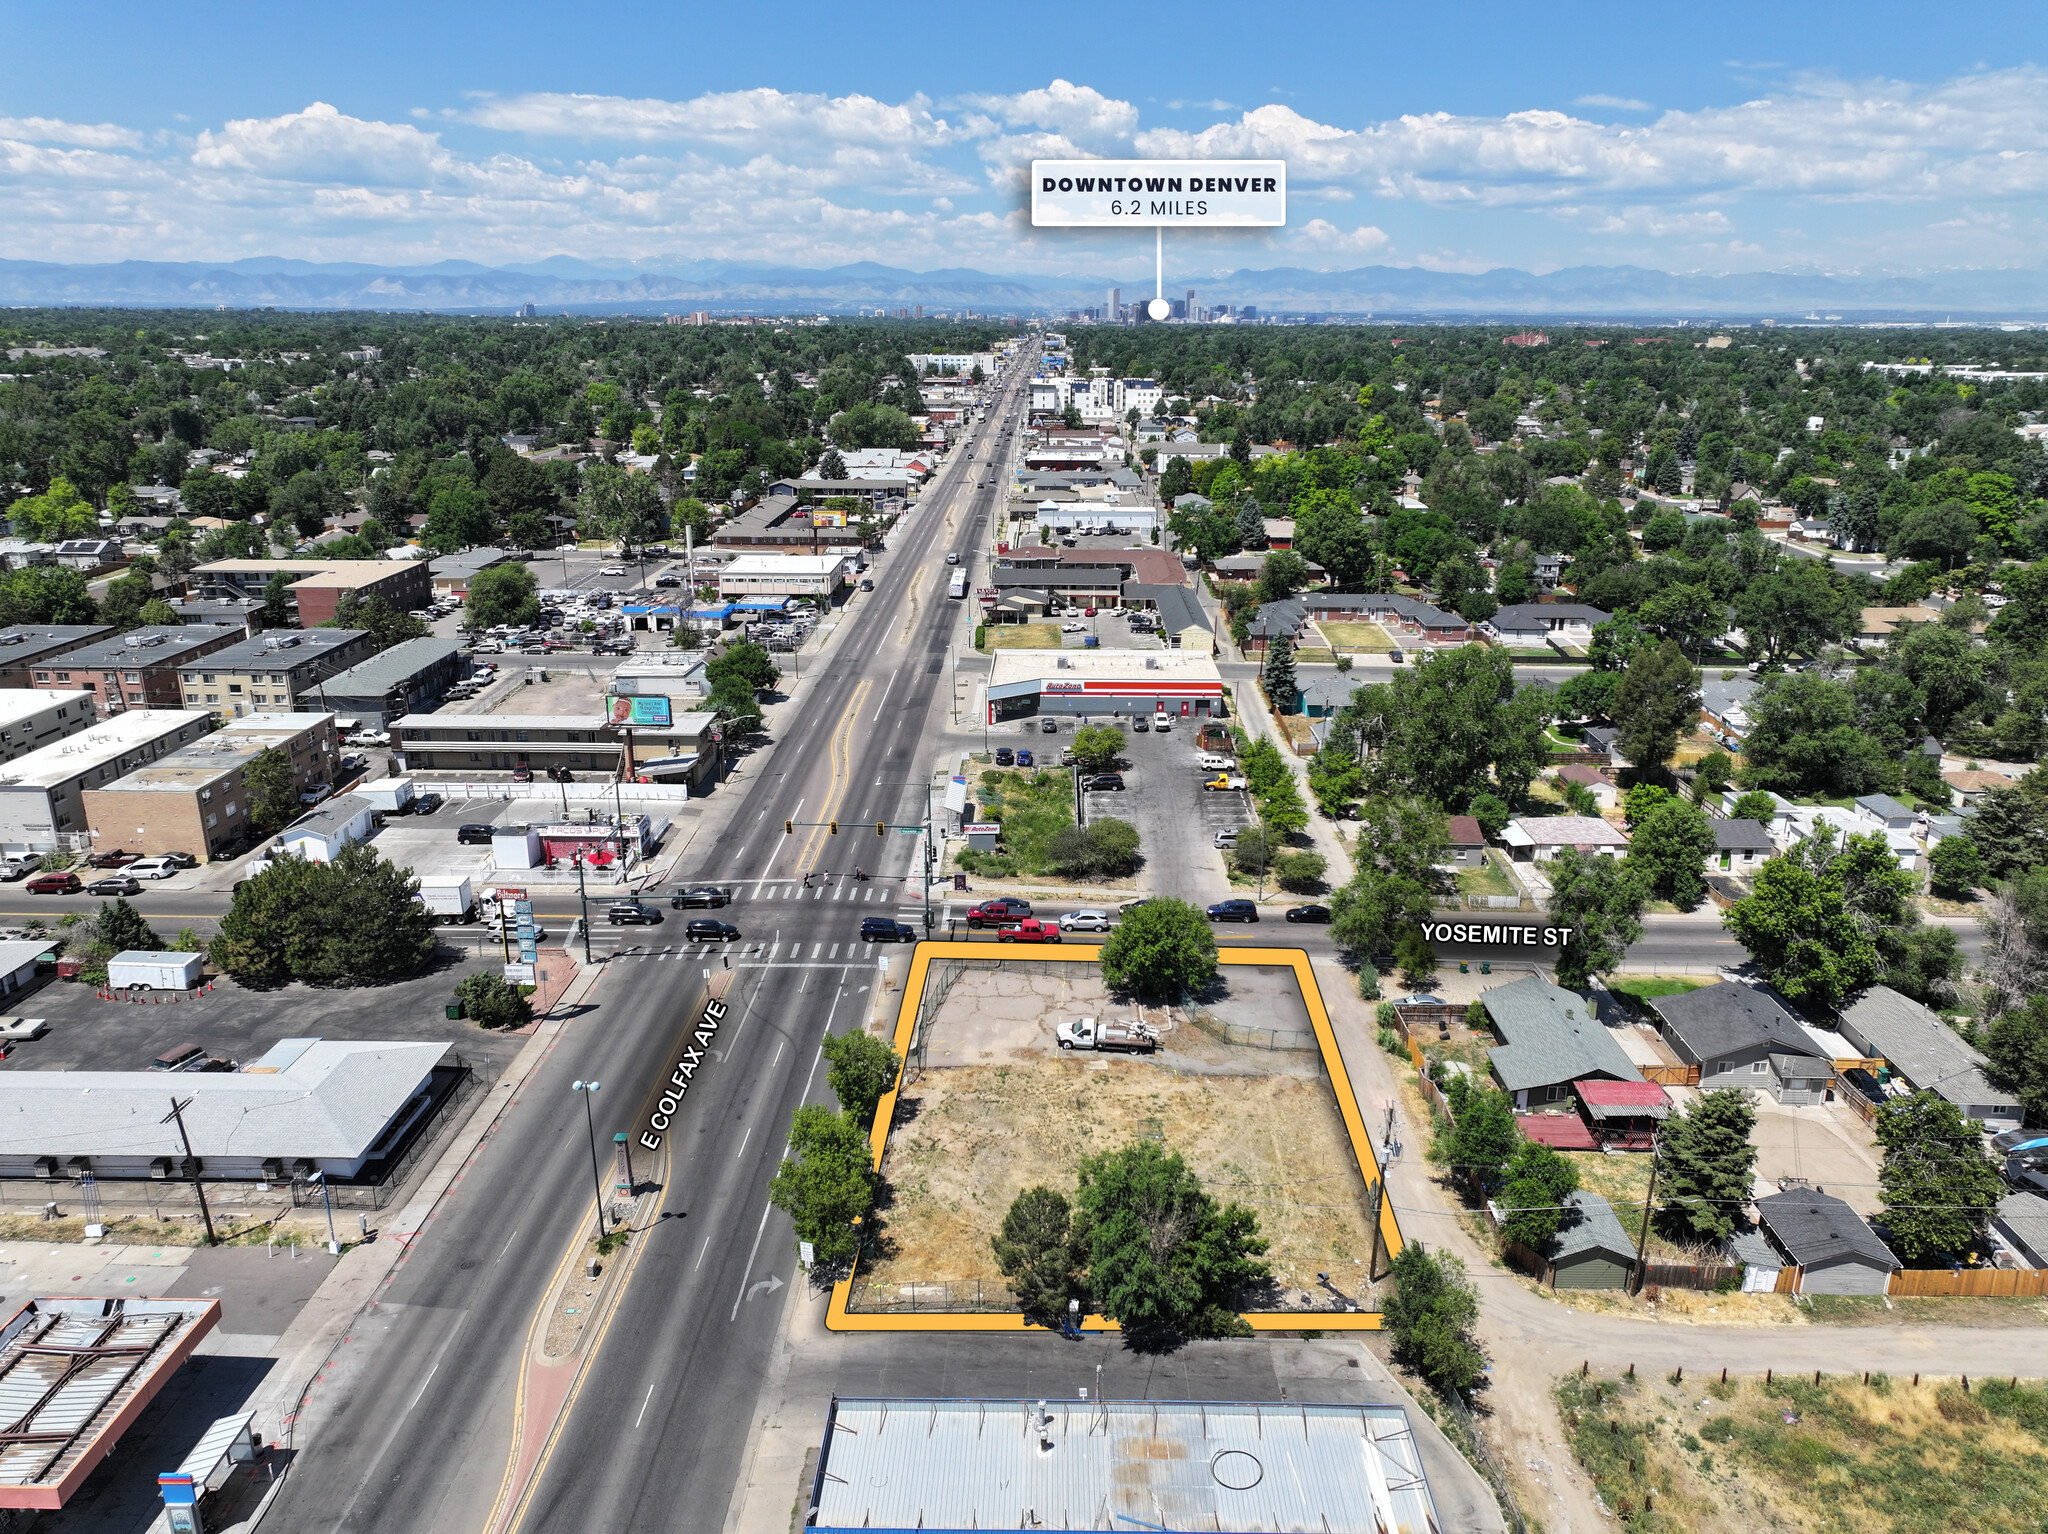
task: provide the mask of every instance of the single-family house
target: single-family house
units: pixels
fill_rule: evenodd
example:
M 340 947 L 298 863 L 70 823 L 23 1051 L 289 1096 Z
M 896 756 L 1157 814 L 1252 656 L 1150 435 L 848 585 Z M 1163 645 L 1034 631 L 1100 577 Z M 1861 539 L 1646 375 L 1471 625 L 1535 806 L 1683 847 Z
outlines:
M 1593 794 L 1596 805 L 1603 810 L 1614 808 L 1620 803 L 1620 792 L 1611 769 L 1583 763 L 1568 763 L 1556 769 L 1553 776 L 1564 781 L 1577 783 L 1586 788 Z
M 1601 818 L 1575 815 L 1541 817 L 1517 817 L 1509 821 L 1501 838 L 1515 861 L 1548 862 L 1568 848 L 1587 855 L 1621 857 L 1630 843 L 1626 832 Z
M 1488 1051 L 1492 1073 L 1503 1090 L 1513 1094 L 1517 1111 L 1561 1109 L 1571 1095 L 1574 1084 L 1589 1079 L 1639 1082 L 1644 1078 L 1606 1027 L 1597 1020 L 1590 1005 L 1582 998 L 1536 975 L 1482 992 L 1480 1002 L 1502 1044 Z
M 1635 1244 L 1622 1227 L 1608 1199 L 1581 1188 L 1566 1196 L 1561 1226 L 1540 1253 L 1544 1266 L 1542 1281 L 1554 1289 L 1613 1289 L 1626 1287 L 1635 1261 Z
M 1538 648 L 1550 644 L 1583 646 L 1590 643 L 1594 627 L 1610 620 L 1610 613 L 1585 604 L 1560 602 L 1516 604 L 1499 608 L 1481 627 L 1482 632 L 1501 645 L 1520 648 Z
M 1914 1089 L 1935 1091 L 1988 1133 L 1994 1134 L 2021 1127 L 2025 1111 L 2015 1092 L 1993 1085 L 1986 1074 L 1986 1058 L 1926 1006 L 1880 984 L 1863 992 L 1841 1015 L 1841 1036 L 1865 1058 L 1883 1058 L 1892 1073 Z
M 349 793 L 331 798 L 281 831 L 273 843 L 278 850 L 311 862 L 329 862 L 337 858 L 346 847 L 369 836 L 374 827 L 375 804 L 365 796 Z
M 1736 1088 L 1765 1091 L 1780 1101 L 1821 1102 L 1833 1072 L 1832 1055 L 1824 1052 L 1794 1016 L 1765 988 L 1730 982 L 1721 982 L 1685 993 L 1656 998 L 1650 1003 L 1660 1018 L 1659 1033 L 1686 1066 L 1698 1068 L 1701 1089 Z
M 1543 553 L 1532 556 L 1532 566 L 1535 579 L 1546 587 L 1554 586 L 1561 580 L 1567 560 L 1563 553 Z
M 1752 873 L 1775 854 L 1776 848 L 1768 831 L 1760 822 L 1746 818 L 1709 817 L 1709 827 L 1715 837 L 1714 847 L 1707 860 L 1708 871 Z
M 1366 684 L 1354 675 L 1342 673 L 1323 673 L 1302 680 L 1299 690 L 1301 712 L 1309 718 L 1324 718 L 1333 716 L 1347 706 L 1358 689 Z
M 1771 802 L 1770 818 L 1765 827 L 1774 842 L 1783 845 L 1794 839 L 1798 807 L 1774 793 L 1766 793 Z M 1722 793 L 1721 810 L 1724 815 L 1731 815 L 1736 805 L 1749 791 L 1732 787 Z
M 1701 686 L 1701 717 L 1719 743 L 1738 750 L 1752 724 L 1747 708 L 1757 686 L 1755 677 L 1746 672 L 1739 672 L 1723 681 L 1717 673 L 1702 679 Z
M 1796 1189 L 1758 1199 L 1755 1204 L 1762 1227 L 1774 1245 L 1799 1272 L 1795 1292 L 1809 1294 L 1886 1294 L 1892 1274 L 1902 1267 L 1874 1230 L 1845 1201 L 1817 1190 Z
M 1448 846 L 1446 856 L 1448 862 L 1461 867 L 1481 867 L 1486 861 L 1485 839 L 1477 818 L 1470 815 L 1456 815 L 1448 819 Z
M 1992 1224 L 1992 1232 L 2013 1251 L 2021 1266 L 2037 1269 L 2048 1268 L 2048 1199 L 2032 1192 L 2014 1192 L 2002 1198 L 1996 1208 Z
M 1941 774 L 1942 781 L 1952 790 L 1954 801 L 1959 808 L 1972 809 L 1992 790 L 2012 787 L 2014 780 L 2000 773 L 1978 769 L 1946 772 Z
M 1865 646 L 1882 646 L 1899 628 L 1916 623 L 1938 623 L 1942 616 L 1940 610 L 1922 605 L 1904 606 L 1872 606 L 1861 609 L 1858 639 Z

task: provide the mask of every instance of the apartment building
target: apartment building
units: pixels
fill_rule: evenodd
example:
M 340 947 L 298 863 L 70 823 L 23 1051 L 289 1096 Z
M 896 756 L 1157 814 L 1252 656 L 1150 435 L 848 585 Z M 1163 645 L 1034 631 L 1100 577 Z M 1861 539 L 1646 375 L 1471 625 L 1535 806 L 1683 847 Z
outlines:
M 539 776 L 552 767 L 603 778 L 616 777 L 621 759 L 621 742 L 607 729 L 604 715 L 430 714 L 405 716 L 389 724 L 400 771 L 463 774 L 526 772 Z
M 15 627 L 0 631 L 0 688 L 24 688 L 48 686 L 57 660 L 73 651 L 113 635 L 116 631 L 109 625 L 40 625 Z M 37 670 L 46 673 L 42 681 L 35 680 Z
M 215 720 L 208 712 L 135 708 L 99 721 L 80 732 L 0 766 L 0 852 L 36 855 L 90 843 L 83 798 L 86 791 L 101 787 L 200 738 L 211 730 Z
M 234 625 L 190 624 L 179 626 L 141 628 L 79 648 L 34 671 L 37 686 L 76 686 L 94 694 L 100 712 L 110 716 L 131 708 L 174 710 L 184 707 L 181 668 L 243 640 L 243 629 Z
M 289 712 L 298 709 L 324 680 L 374 655 L 374 637 L 365 629 L 279 630 L 234 643 L 180 669 L 179 676 L 185 708 L 209 708 L 227 719 L 253 713 Z
M 92 695 L 80 690 L 0 689 L 0 763 L 8 762 L 91 726 L 97 717 Z
M 425 560 L 326 560 L 311 556 L 285 559 L 228 559 L 201 565 L 192 572 L 191 582 L 201 596 L 212 600 L 262 598 L 272 576 L 283 574 L 299 627 L 312 628 L 333 619 L 342 597 L 351 593 L 364 598 L 375 596 L 401 613 L 427 607 L 431 593 L 429 565 Z
M 231 721 L 218 730 L 82 796 L 85 819 L 97 846 L 145 849 L 152 853 L 185 852 L 205 862 L 236 854 L 262 833 L 251 821 L 245 768 L 266 750 L 279 750 L 291 764 L 295 792 L 332 780 L 338 767 L 339 745 L 333 713 L 304 711 L 256 714 Z

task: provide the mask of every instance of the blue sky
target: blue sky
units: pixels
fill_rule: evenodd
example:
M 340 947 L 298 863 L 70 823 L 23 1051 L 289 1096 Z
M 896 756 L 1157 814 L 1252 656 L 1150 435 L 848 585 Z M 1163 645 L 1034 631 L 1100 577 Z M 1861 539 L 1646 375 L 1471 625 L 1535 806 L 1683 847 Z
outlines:
M 535 260 L 562 253 L 602 262 L 714 257 L 820 266 L 867 259 L 920 269 L 1146 273 L 1145 236 L 1029 229 L 1020 167 L 1036 155 L 1240 155 L 1288 159 L 1292 193 L 1286 230 L 1179 237 L 1172 279 L 1245 267 L 1415 265 L 1457 270 L 1629 263 L 1681 271 L 1900 271 L 2041 264 L 2048 216 L 2048 69 L 2040 4 L 1340 5 L 934 7 L 702 6 L 39 4 L 0 0 L 0 257 L 73 261 L 280 256 L 393 263 Z

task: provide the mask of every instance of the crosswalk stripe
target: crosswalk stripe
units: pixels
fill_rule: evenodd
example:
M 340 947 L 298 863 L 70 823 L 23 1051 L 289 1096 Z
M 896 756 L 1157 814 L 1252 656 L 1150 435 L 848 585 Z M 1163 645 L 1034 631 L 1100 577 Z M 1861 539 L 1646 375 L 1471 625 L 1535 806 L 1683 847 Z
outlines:
M 839 944 L 835 942 L 831 946 L 830 953 L 826 956 L 829 958 L 837 958 L 838 954 Z

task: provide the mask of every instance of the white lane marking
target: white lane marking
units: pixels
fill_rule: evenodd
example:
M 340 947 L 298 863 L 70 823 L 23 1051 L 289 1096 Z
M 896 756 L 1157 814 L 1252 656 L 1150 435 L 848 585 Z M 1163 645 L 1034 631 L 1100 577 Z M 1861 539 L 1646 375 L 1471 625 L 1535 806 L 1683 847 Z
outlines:
M 707 1234 L 696 1263 L 693 1267 L 693 1272 L 700 1268 L 706 1254 L 712 1237 Z
M 744 1298 L 747 1288 L 746 1275 L 750 1273 L 764 1233 L 766 1220 L 773 1207 L 772 1202 L 765 1206 L 742 1278 L 741 1288 L 735 1300 L 728 1322 L 736 1322 L 738 1306 Z
M 900 672 L 900 667 L 897 671 L 893 671 L 875 713 L 871 718 L 871 722 L 879 719 L 880 715 L 896 679 Z
M 502 1261 L 504 1255 L 508 1253 L 518 1233 L 516 1228 L 509 1237 L 505 1247 L 501 1252 L 499 1261 Z
M 775 1057 L 771 1062 L 771 1071 L 779 1062 L 780 1056 L 786 1046 L 786 1040 L 778 1041 L 778 1046 Z
M 643 1402 L 643 1406 L 635 1424 L 636 1430 L 641 1424 L 650 1403 L 658 1378 L 657 1381 L 650 1384 L 647 1397 Z
M 751 1125 L 749 1125 L 743 1136 L 742 1145 L 736 1153 L 736 1159 L 740 1159 L 743 1155 L 751 1134 Z

